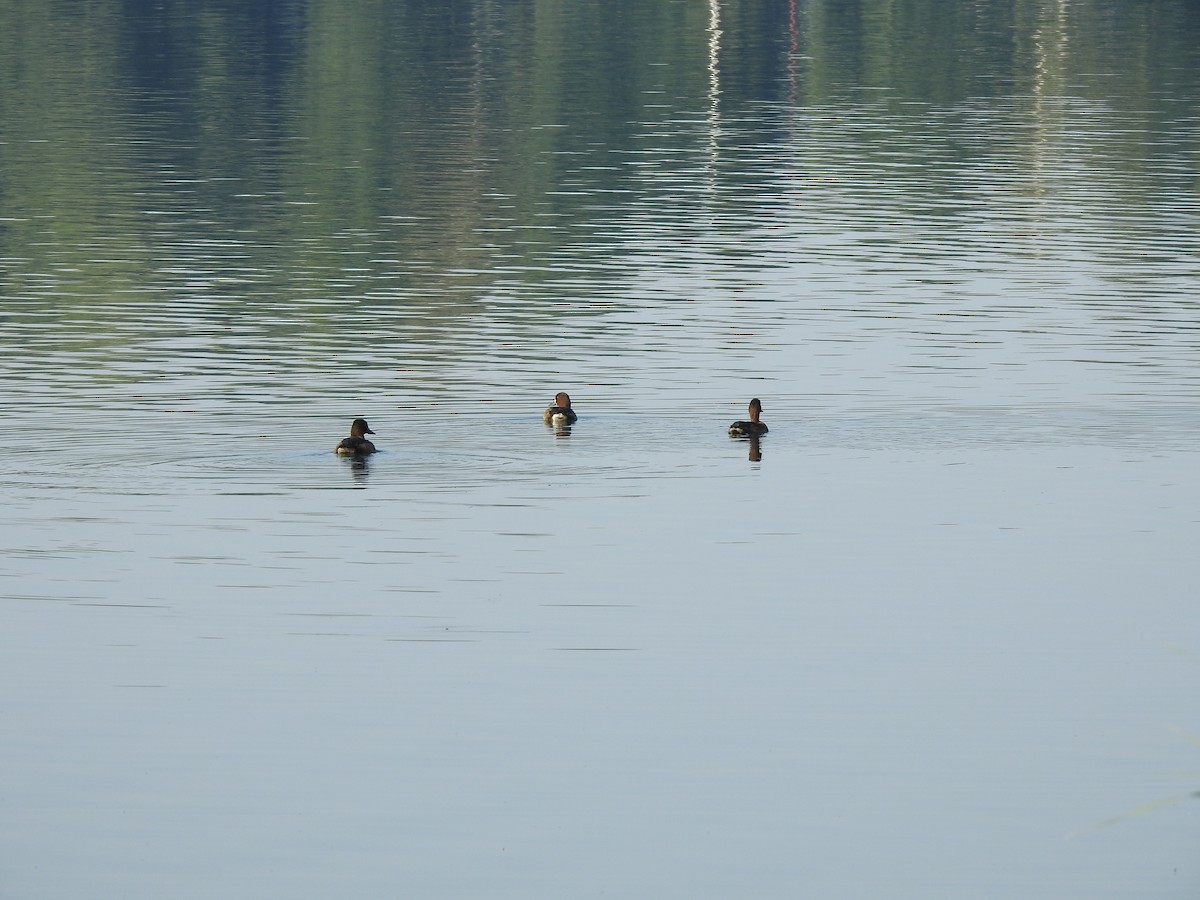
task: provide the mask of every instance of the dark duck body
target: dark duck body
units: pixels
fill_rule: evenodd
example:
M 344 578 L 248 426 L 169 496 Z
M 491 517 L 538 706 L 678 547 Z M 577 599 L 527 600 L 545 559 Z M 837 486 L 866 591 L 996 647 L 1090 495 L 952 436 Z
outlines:
M 572 409 L 569 395 L 564 392 L 558 392 L 554 399 L 554 403 L 543 412 L 543 420 L 545 424 L 568 425 L 573 424 L 578 418 L 576 414 Z
M 749 421 L 736 421 L 729 426 L 729 434 L 735 436 L 755 436 L 764 434 L 768 432 L 767 424 L 759 421 L 763 404 L 757 397 L 750 401 L 748 410 L 749 416 Z
M 363 456 L 376 452 L 376 446 L 363 435 L 374 434 L 365 419 L 357 418 L 352 422 L 350 436 L 342 440 L 335 448 L 335 452 L 341 455 Z

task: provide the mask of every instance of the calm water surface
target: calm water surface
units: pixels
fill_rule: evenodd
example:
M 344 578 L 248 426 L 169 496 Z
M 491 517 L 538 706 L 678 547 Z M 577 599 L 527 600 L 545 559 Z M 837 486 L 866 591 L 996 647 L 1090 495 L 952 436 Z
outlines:
M 464 2 L 443 8 L 408 2 L 356 11 L 312 1 L 252 9 L 184 3 L 0 8 L 0 480 L 0 774 L 0 897 L 154 897 L 1193 897 L 1200 888 L 1200 641 L 1200 268 L 1200 16 L 1194 3 L 1041 2 L 1013 11 L 920 0 L 894 5 L 719 0 L 571 4 Z M 369 418 L 382 452 L 360 462 L 329 452 L 357 414 Z M 724 430 L 759 395 L 771 431 L 756 448 Z M 565 388 L 582 418 L 568 433 L 543 427 L 539 411 Z

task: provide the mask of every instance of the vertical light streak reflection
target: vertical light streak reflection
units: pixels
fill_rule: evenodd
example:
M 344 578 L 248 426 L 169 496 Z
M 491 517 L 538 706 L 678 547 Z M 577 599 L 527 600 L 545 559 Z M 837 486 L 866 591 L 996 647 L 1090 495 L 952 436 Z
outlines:
M 789 93 L 789 106 L 795 106 L 798 96 L 798 84 L 797 57 L 799 50 L 799 43 L 797 13 L 797 0 L 789 0 L 789 42 L 787 68 Z
M 720 130 L 720 75 L 719 64 L 721 31 L 720 24 L 720 0 L 709 0 L 710 15 L 708 30 L 708 47 L 709 51 L 708 66 L 709 79 L 708 96 L 708 165 L 711 189 L 718 157 Z

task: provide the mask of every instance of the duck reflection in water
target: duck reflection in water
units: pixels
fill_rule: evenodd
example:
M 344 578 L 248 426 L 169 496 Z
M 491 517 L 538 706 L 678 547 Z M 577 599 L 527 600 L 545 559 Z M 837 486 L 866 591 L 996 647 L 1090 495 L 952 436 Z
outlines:
M 755 434 L 748 437 L 749 444 L 748 459 L 752 462 L 760 462 L 762 459 L 762 453 L 760 447 L 760 439 L 759 435 Z
M 362 489 L 366 487 L 370 472 L 369 456 L 365 455 L 346 455 L 345 459 L 351 473 L 353 489 Z

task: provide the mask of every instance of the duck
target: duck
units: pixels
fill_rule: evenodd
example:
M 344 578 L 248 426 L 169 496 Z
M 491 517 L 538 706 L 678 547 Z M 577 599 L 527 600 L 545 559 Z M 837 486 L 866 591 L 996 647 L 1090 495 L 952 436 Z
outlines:
M 768 428 L 766 424 L 759 421 L 762 409 L 761 401 L 757 398 L 753 398 L 748 405 L 749 421 L 736 421 L 729 426 L 729 434 L 735 436 L 755 436 L 764 434 L 768 432 Z
M 367 455 L 376 452 L 376 446 L 363 435 L 375 433 L 370 429 L 367 421 L 362 418 L 356 418 L 352 423 L 349 437 L 343 439 L 334 449 L 337 454 L 359 456 Z
M 554 403 L 543 412 L 543 420 L 546 425 L 570 425 L 576 422 L 578 416 L 571 408 L 571 401 L 569 395 L 565 392 L 558 392 L 554 398 Z

